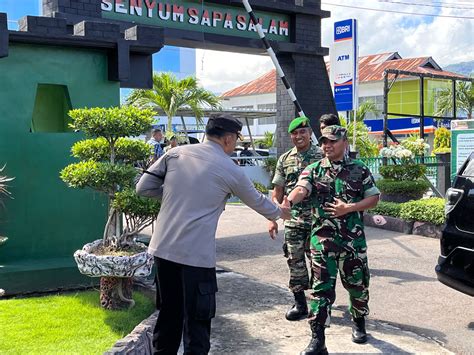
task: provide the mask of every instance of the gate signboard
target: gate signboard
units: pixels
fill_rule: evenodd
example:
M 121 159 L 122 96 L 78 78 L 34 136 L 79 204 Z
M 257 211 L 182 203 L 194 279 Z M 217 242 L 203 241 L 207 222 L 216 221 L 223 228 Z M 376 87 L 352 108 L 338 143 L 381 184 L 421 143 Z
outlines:
M 252 22 L 244 7 L 234 7 L 202 1 L 180 0 L 171 1 L 141 0 L 101 0 L 102 17 L 115 20 L 126 21 L 148 25 L 174 28 L 193 31 L 250 38 L 258 38 L 256 26 Z M 289 16 L 285 14 L 256 11 L 256 15 L 266 36 L 270 40 L 290 42 L 289 30 L 290 26 Z

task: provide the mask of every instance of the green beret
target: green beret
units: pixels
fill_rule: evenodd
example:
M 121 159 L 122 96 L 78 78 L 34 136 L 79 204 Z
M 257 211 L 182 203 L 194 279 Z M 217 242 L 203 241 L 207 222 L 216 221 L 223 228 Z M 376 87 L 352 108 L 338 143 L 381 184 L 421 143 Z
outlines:
M 323 129 L 320 136 L 319 141 L 321 144 L 323 138 L 326 138 L 330 140 L 336 141 L 345 138 L 347 135 L 347 130 L 343 127 L 336 125 L 331 125 L 333 126 L 328 126 Z
M 304 116 L 300 116 L 302 117 L 298 117 L 291 121 L 291 122 L 288 128 L 288 133 L 290 133 L 294 131 L 295 129 L 305 127 L 310 127 L 309 120 L 310 119 Z

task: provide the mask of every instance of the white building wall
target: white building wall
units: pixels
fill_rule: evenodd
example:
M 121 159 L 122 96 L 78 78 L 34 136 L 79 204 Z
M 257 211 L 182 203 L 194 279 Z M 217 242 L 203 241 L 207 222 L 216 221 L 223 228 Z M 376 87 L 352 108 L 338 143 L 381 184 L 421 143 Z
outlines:
M 220 102 L 224 108 L 230 108 L 242 106 L 252 106 L 253 109 L 257 109 L 259 104 L 276 104 L 276 93 L 268 93 L 266 94 L 249 95 L 243 96 L 238 96 L 224 99 Z

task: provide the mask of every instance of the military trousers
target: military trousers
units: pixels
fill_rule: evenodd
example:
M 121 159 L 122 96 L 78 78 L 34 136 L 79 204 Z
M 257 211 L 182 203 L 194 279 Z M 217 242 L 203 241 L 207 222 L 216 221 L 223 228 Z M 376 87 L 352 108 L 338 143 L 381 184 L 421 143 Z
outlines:
M 287 259 L 287 265 L 288 263 L 290 277 L 289 282 L 289 287 L 291 291 L 295 293 L 301 291 L 303 291 L 310 288 L 312 277 L 312 272 L 309 276 L 306 260 L 307 257 L 309 261 L 311 257 L 310 248 L 311 227 L 292 227 L 286 226 L 284 233 L 284 242 L 283 247 L 284 255 Z
M 341 278 L 342 284 L 349 294 L 349 311 L 353 317 L 361 317 L 369 314 L 369 309 L 368 305 L 369 297 L 369 285 L 370 275 L 368 265 L 366 248 L 344 248 L 337 245 L 327 238 L 321 242 L 316 234 L 311 237 L 311 263 L 314 276 L 311 295 L 310 306 L 311 313 L 309 320 L 314 321 L 320 324 L 328 324 L 331 307 L 335 300 L 336 296 L 335 287 L 338 270 Z

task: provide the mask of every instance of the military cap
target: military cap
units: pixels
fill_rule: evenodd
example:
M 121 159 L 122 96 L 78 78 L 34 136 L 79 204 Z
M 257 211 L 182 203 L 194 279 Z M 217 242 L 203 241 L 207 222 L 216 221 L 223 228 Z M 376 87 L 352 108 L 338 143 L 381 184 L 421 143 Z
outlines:
M 326 138 L 330 140 L 336 141 L 345 138 L 347 134 L 347 130 L 343 127 L 337 125 L 333 125 L 324 128 L 321 133 L 321 137 L 319 138 L 319 142 L 322 143 L 323 138 Z
M 212 133 L 212 131 L 218 130 L 223 132 L 236 133 L 241 138 L 240 132 L 242 128 L 242 123 L 236 118 L 228 114 L 215 114 L 210 116 L 206 126 L 206 133 Z
M 289 126 L 288 129 L 288 133 L 290 133 L 294 131 L 295 129 L 305 127 L 310 127 L 309 120 L 310 119 L 304 116 L 300 116 L 291 121 Z

